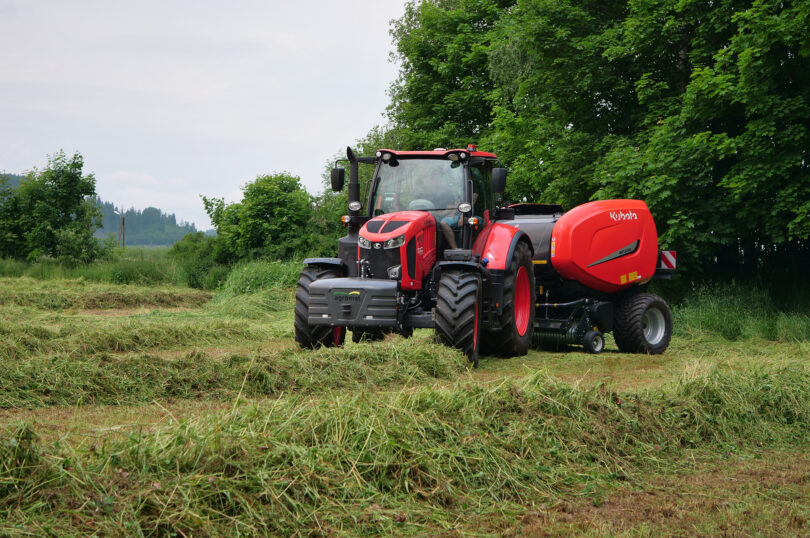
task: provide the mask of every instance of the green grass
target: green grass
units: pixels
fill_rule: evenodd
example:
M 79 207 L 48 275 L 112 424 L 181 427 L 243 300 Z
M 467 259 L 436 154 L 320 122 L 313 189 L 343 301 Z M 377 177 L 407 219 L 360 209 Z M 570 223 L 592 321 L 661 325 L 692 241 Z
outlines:
M 125 249 L 116 249 L 109 258 L 99 260 L 90 264 L 75 266 L 66 265 L 53 260 L 43 260 L 32 263 L 14 259 L 0 258 L 0 277 L 27 277 L 39 280 L 66 280 L 79 279 L 87 281 L 117 284 L 130 284 L 147 286 L 164 285 L 184 286 L 191 280 L 208 283 L 207 289 L 223 287 L 226 293 L 243 294 L 273 287 L 295 286 L 301 267 L 300 261 L 265 261 L 243 262 L 231 268 L 218 265 L 207 270 L 212 274 L 186 275 L 188 269 L 168 254 L 168 247 L 130 247 Z
M 30 528 L 44 521 L 56 534 L 67 530 L 123 533 L 219 534 L 237 532 L 248 535 L 304 533 L 403 533 L 466 530 L 464 513 L 502 517 L 567 496 L 592 496 L 646 472 L 673 472 L 690 467 L 686 454 L 693 450 L 736 452 L 747 445 L 806 443 L 810 429 L 810 371 L 798 367 L 773 371 L 754 367 L 742 372 L 719 368 L 703 376 L 685 379 L 674 392 L 657 390 L 633 395 L 617 393 L 603 386 L 577 390 L 543 373 L 490 389 L 467 383 L 382 396 L 370 394 L 332 395 L 314 400 L 294 396 L 258 406 L 248 406 L 217 420 L 185 422 L 155 433 L 135 435 L 80 454 L 60 445 L 43 448 L 24 425 L 9 433 L 1 452 L 0 506 L 4 506 L 5 530 L 18 523 Z
M 506 359 L 483 357 L 479 368 L 471 370 L 459 352 L 433 343 L 430 330 L 417 331 L 413 338 L 311 351 L 300 351 L 292 339 L 293 289 L 300 263 L 255 262 L 236 267 L 215 294 L 167 285 L 152 287 L 72 279 L 0 278 L 0 429 L 0 534 L 200 535 L 341 534 L 530 533 L 540 512 L 555 533 L 582 532 L 602 527 L 572 526 L 553 515 L 560 505 L 598 507 L 628 488 L 648 488 L 650 483 L 767 450 L 787 454 L 803 452 L 810 443 L 810 325 L 807 310 L 779 311 L 769 295 L 756 291 L 700 290 L 674 309 L 676 331 L 668 353 L 655 357 L 619 354 L 613 345 L 599 357 L 575 351 L 548 353 L 532 351 L 525 357 Z M 162 426 L 134 424 L 96 430 L 76 425 L 72 418 L 124 410 L 135 416 L 148 404 L 165 408 L 172 421 Z M 709 510 L 682 532 L 721 532 L 740 517 L 740 510 Z M 757 513 L 763 522 L 780 516 L 781 487 L 762 493 Z M 636 525 L 627 532 L 657 534 L 669 528 L 663 523 L 657 526 Z M 33 419 L 43 427 L 42 436 L 19 418 Z M 810 491 L 791 497 L 800 505 L 810 503 Z M 195 403 L 218 402 L 198 417 Z M 604 526 L 608 534 L 627 527 Z
M 714 289 L 698 288 L 684 300 L 683 304 L 675 308 L 675 328 L 679 332 L 716 334 L 728 340 L 759 338 L 771 341 L 792 342 L 804 342 L 810 340 L 810 307 L 806 304 L 800 305 L 798 310 L 788 311 L 781 311 L 770 294 L 759 288 L 752 288 L 740 286 L 725 286 Z
M 58 279 L 82 279 L 90 281 L 123 284 L 153 285 L 158 284 L 183 284 L 177 265 L 167 256 L 168 248 L 162 247 L 133 247 L 125 249 L 117 249 L 108 259 L 102 259 L 90 264 L 74 266 L 67 265 L 51 260 L 44 260 L 33 263 L 10 259 L 0 259 L 0 276 L 15 277 L 25 276 L 41 280 Z
M 435 346 L 423 341 L 403 348 L 400 344 L 383 342 L 337 350 L 319 350 L 306 353 L 281 343 L 275 346 L 280 351 L 252 350 L 216 354 L 196 349 L 181 352 L 171 358 L 142 351 L 122 354 L 111 354 L 111 343 L 125 351 L 134 341 L 120 338 L 93 347 L 87 343 L 74 352 L 48 353 L 28 358 L 16 347 L 12 353 L 6 352 L 0 361 L 0 407 L 13 409 L 92 404 L 123 405 L 172 398 L 229 400 L 241 394 L 247 399 L 293 393 L 320 393 L 338 390 L 359 391 L 453 378 L 466 369 L 466 360 L 455 350 Z M 200 334 L 181 335 L 173 330 L 171 340 L 153 340 L 149 345 L 157 347 L 193 339 L 201 343 Z M 237 342 L 260 339 L 258 334 L 242 333 L 236 326 L 229 326 L 233 333 L 216 340 L 217 345 L 227 344 L 227 337 L 238 336 Z M 215 331 L 223 333 L 222 327 L 211 327 Z M 91 340 L 98 335 L 88 335 Z
M 152 287 L 132 285 L 114 286 L 88 281 L 83 279 L 67 280 L 58 279 L 38 280 L 28 277 L 14 278 L 0 277 L 0 307 L 10 305 L 47 310 L 92 309 L 109 309 L 143 307 L 198 307 L 209 301 L 212 295 L 208 292 L 186 288 L 170 286 Z

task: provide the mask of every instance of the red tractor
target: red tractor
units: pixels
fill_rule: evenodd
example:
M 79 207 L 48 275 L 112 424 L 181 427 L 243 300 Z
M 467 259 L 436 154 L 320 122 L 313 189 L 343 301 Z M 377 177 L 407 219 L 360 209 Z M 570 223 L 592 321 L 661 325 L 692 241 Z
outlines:
M 392 331 L 409 337 L 415 328 L 432 328 L 441 342 L 462 350 L 475 365 L 481 352 L 508 356 L 525 354 L 530 346 L 547 343 L 583 345 L 588 352 L 599 353 L 604 347 L 604 334 L 611 331 L 621 352 L 661 354 L 671 341 L 672 315 L 664 299 L 646 292 L 646 285 L 655 276 L 670 277 L 673 269 L 661 268 L 655 223 L 643 200 L 611 200 L 586 203 L 565 213 L 559 205 L 525 204 L 496 207 L 496 199 L 505 189 L 506 170 L 495 166 L 496 156 L 471 146 L 465 149 L 422 151 L 379 150 L 375 157 L 356 157 L 349 147 L 347 154 L 350 165 L 348 216 L 342 217 L 349 233 L 339 240 L 339 258 L 307 258 L 297 286 L 295 313 L 295 340 L 304 348 L 342 345 L 348 328 L 354 341 L 380 339 Z M 360 200 L 359 163 L 375 166 L 364 211 Z M 333 191 L 341 191 L 345 180 L 344 168 L 334 167 L 331 178 Z

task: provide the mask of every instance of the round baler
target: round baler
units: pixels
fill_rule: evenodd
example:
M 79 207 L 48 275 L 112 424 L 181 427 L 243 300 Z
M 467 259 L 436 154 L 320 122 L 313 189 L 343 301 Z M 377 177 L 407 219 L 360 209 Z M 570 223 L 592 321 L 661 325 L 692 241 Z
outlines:
M 672 272 L 659 269 L 659 255 L 656 226 L 646 203 L 639 200 L 606 200 L 586 203 L 564 213 L 559 205 L 517 204 L 510 207 L 517 213 L 512 225 L 525 231 L 533 240 L 535 253 L 533 261 L 538 289 L 537 311 L 534 340 L 538 344 L 581 344 L 590 352 L 600 352 L 604 345 L 604 332 L 613 331 L 618 348 L 626 352 L 658 354 L 668 347 L 672 328 L 672 315 L 664 299 L 645 292 L 646 285 L 656 276 L 668 277 Z

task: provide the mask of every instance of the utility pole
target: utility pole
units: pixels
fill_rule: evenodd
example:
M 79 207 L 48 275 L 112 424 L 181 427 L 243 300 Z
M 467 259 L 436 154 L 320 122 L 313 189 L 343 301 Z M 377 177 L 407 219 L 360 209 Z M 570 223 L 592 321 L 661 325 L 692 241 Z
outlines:
M 121 211 L 114 209 L 114 213 L 121 216 L 119 231 L 119 235 L 122 248 L 125 248 L 125 218 L 124 213 L 123 206 L 121 206 Z

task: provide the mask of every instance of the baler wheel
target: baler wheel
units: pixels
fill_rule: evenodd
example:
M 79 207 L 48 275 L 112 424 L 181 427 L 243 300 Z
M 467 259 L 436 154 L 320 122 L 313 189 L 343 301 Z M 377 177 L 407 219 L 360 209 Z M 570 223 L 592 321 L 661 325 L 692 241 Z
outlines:
M 479 353 L 480 327 L 481 277 L 476 273 L 460 270 L 449 270 L 443 271 L 439 283 L 435 313 L 435 334 L 439 341 L 447 345 L 462 350 L 475 367 L 478 363 Z
M 331 278 L 338 278 L 343 276 L 338 270 L 330 267 L 308 266 L 301 271 L 297 287 L 296 296 L 294 330 L 296 342 L 303 348 L 310 348 L 342 346 L 345 339 L 346 327 L 312 326 L 308 324 L 309 289 L 311 284 L 316 280 Z
M 509 270 L 505 272 L 502 314 L 500 318 L 500 327 L 486 332 L 483 339 L 485 352 L 490 352 L 503 356 L 521 356 L 527 353 L 532 340 L 535 311 L 535 277 L 529 247 L 522 241 L 516 245 Z
M 672 330 L 672 314 L 667 304 L 661 297 L 647 293 L 639 293 L 626 298 L 616 309 L 614 321 L 614 339 L 621 352 L 632 353 L 661 354 L 666 350 L 670 342 Z
M 600 331 L 590 330 L 585 333 L 582 344 L 586 352 L 593 354 L 598 354 L 603 351 L 605 343 L 604 335 Z

